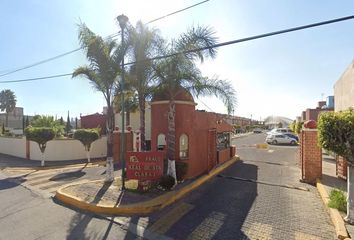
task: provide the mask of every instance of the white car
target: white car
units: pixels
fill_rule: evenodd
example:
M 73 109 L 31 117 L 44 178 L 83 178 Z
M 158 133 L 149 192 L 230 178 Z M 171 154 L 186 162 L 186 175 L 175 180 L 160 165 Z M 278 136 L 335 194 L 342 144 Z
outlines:
M 266 142 L 272 144 L 289 144 L 293 145 L 297 144 L 297 143 L 296 139 L 290 137 L 283 134 L 278 133 L 274 133 L 272 134 L 268 134 L 266 138 Z
M 269 133 L 292 133 L 292 131 L 290 129 L 286 128 L 276 128 L 272 129 Z

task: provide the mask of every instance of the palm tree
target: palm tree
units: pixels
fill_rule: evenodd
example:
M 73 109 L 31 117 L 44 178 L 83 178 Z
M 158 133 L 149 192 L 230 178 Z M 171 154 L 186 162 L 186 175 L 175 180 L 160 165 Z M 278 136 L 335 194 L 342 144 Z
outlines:
M 86 56 L 89 61 L 89 65 L 76 68 L 73 73 L 72 77 L 82 76 L 88 79 L 96 90 L 102 92 L 107 104 L 107 120 L 106 124 L 107 130 L 107 171 L 106 181 L 113 181 L 112 168 L 111 164 L 113 159 L 113 139 L 112 135 L 113 127 L 113 96 L 117 83 L 118 76 L 121 72 L 120 63 L 122 60 L 125 50 L 125 48 L 111 40 L 105 40 L 91 31 L 85 24 L 79 24 L 79 39 L 82 47 L 86 53 Z
M 202 51 L 196 51 L 189 53 L 182 53 L 162 60 L 156 63 L 154 70 L 155 76 L 158 81 L 157 92 L 163 91 L 169 98 L 168 127 L 167 141 L 168 151 L 167 150 L 168 159 L 173 161 L 175 157 L 175 97 L 182 91 L 188 91 L 193 95 L 197 97 L 201 96 L 214 95 L 222 100 L 226 106 L 229 113 L 234 109 L 236 102 L 235 92 L 232 86 L 229 82 L 215 78 L 209 78 L 203 77 L 200 71 L 195 64 L 195 60 L 199 59 L 202 63 L 205 57 L 209 57 L 214 58 L 216 54 L 216 50 L 212 48 L 208 48 L 208 50 Z M 171 43 L 167 49 L 166 55 L 168 54 L 206 47 L 210 47 L 216 43 L 216 39 L 213 32 L 210 28 L 204 27 L 196 27 L 190 29 L 176 40 Z
M 139 106 L 137 97 L 137 93 L 133 90 L 126 90 L 128 91 L 124 91 L 124 106 L 126 114 L 126 126 L 129 126 L 130 124 L 130 113 L 135 112 L 138 110 Z M 116 95 L 114 97 L 114 108 L 115 112 L 121 112 L 122 105 L 121 102 L 122 95 L 121 97 L 122 92 L 118 89 L 115 91 L 117 91 Z
M 13 111 L 15 109 L 16 105 L 16 98 L 15 94 L 11 90 L 7 89 L 0 91 L 0 110 L 6 112 L 5 126 L 8 127 L 8 113 Z
M 160 51 L 161 47 L 163 41 L 156 29 L 150 29 L 139 20 L 135 28 L 129 29 L 129 40 L 130 44 L 129 55 L 131 60 L 136 63 L 132 65 L 129 70 L 129 77 L 131 80 L 131 84 L 133 88 L 137 91 L 140 115 L 140 122 L 141 140 L 142 150 L 146 150 L 145 133 L 145 116 L 146 100 L 150 95 L 153 88 L 153 84 L 152 84 L 154 76 L 152 66 L 152 62 L 146 60 L 152 57 L 157 55 Z

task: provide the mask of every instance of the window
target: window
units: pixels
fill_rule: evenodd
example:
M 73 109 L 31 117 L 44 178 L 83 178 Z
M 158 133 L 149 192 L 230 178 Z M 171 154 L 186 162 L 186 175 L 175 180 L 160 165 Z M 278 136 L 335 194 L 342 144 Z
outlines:
M 186 134 L 182 134 L 180 137 L 179 142 L 180 153 L 179 154 L 180 158 L 187 158 L 188 156 L 188 136 Z
M 158 150 L 164 150 L 166 145 L 166 139 L 165 134 L 160 133 L 158 136 L 157 142 L 157 146 Z
M 217 150 L 219 151 L 224 149 L 229 148 L 230 144 L 230 136 L 229 132 L 223 132 L 221 133 L 217 133 Z

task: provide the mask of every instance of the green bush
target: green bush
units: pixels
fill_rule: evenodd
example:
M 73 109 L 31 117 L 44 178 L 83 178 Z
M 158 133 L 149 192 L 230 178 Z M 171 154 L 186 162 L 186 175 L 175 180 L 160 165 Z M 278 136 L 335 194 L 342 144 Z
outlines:
M 55 134 L 54 130 L 52 128 L 44 127 L 27 127 L 25 130 L 25 134 L 27 139 L 34 142 L 38 143 L 40 149 L 43 154 L 44 152 L 46 147 L 46 143 L 54 138 Z
M 160 179 L 159 184 L 162 188 L 166 190 L 170 190 L 175 184 L 175 180 L 174 177 L 173 177 L 169 175 L 163 175 Z
M 334 189 L 330 192 L 330 200 L 328 204 L 328 205 L 330 208 L 334 208 L 346 213 L 347 209 L 346 207 L 347 203 L 346 198 L 343 191 L 338 190 Z
M 99 132 L 97 128 L 92 128 L 94 129 L 77 129 L 74 133 L 73 138 L 80 141 L 85 147 L 86 152 L 87 151 L 90 151 L 91 144 L 99 138 Z
M 188 168 L 188 164 L 184 162 L 180 162 L 176 161 L 176 176 L 178 181 L 180 181 L 184 180 L 185 175 L 187 174 Z

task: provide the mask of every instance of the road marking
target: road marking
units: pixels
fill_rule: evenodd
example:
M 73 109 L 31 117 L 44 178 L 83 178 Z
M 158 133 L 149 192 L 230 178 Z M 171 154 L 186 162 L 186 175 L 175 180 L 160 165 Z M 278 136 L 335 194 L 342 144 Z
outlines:
M 189 235 L 187 239 L 201 239 L 206 240 L 214 238 L 214 237 L 217 232 L 222 226 L 224 222 L 226 215 L 222 213 L 213 211 L 193 232 Z
M 244 232 L 246 236 L 250 239 L 266 240 L 270 240 L 272 239 L 271 234 L 272 236 L 272 226 L 268 224 L 258 223 L 252 223 L 249 228 L 245 228 Z
M 308 234 L 301 232 L 295 232 L 295 240 L 319 240 L 322 238 L 309 234 Z
M 273 153 L 275 151 L 271 149 L 268 150 L 269 153 Z
M 170 227 L 174 224 L 193 208 L 194 208 L 194 206 L 190 204 L 182 202 L 182 203 L 178 205 L 163 216 L 151 226 L 151 227 L 147 229 L 152 232 L 157 233 L 162 235 L 166 233 Z

